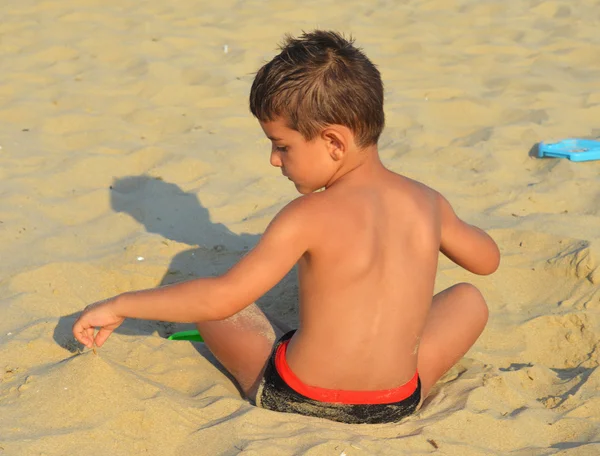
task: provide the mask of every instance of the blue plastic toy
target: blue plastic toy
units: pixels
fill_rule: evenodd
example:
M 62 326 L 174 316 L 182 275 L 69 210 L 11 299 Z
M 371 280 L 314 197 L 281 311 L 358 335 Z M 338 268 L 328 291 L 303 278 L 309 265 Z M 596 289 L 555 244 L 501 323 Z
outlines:
M 567 158 L 572 161 L 578 162 L 583 161 L 596 160 L 600 160 L 600 141 L 596 140 L 582 139 L 564 139 L 564 140 L 552 143 L 539 142 L 537 158 L 547 157 L 562 158 Z

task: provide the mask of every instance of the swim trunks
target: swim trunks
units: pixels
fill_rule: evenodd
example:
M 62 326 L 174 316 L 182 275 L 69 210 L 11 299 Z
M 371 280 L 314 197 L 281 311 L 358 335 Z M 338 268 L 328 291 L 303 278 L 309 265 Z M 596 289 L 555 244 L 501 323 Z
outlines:
M 407 383 L 397 388 L 380 391 L 348 391 L 327 389 L 305 385 L 290 369 L 285 358 L 287 346 L 295 331 L 290 331 L 279 339 L 268 362 L 257 393 L 256 405 L 269 410 L 306 415 L 351 424 L 375 424 L 396 422 L 414 413 L 421 399 L 421 385 L 418 373 Z

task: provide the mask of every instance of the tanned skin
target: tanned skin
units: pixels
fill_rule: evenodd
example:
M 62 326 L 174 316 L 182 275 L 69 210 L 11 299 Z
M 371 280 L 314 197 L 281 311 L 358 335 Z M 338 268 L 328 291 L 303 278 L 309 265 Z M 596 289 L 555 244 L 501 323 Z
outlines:
M 248 398 L 253 398 L 276 339 L 289 328 L 267 317 L 254 303 L 298 263 L 300 324 L 287 349 L 287 360 L 291 369 L 307 385 L 340 390 L 369 391 L 396 388 L 411 379 L 418 368 L 424 399 L 438 379 L 468 351 L 484 329 L 489 311 L 482 295 L 474 286 L 463 282 L 433 295 L 439 252 L 474 274 L 487 275 L 497 270 L 500 257 L 497 245 L 485 232 L 459 219 L 446 199 L 431 188 L 386 169 L 380 161 L 376 145 L 358 148 L 352 130 L 340 125 L 327 126 L 310 142 L 280 119 L 260 123 L 272 144 L 270 160 L 295 186 L 302 195 L 283 208 L 271 222 L 257 246 L 226 273 L 218 277 L 202 278 L 150 290 L 125 293 L 87 307 L 72 327 L 76 339 L 87 347 L 102 346 L 111 333 L 127 318 L 196 323 L 209 349 L 235 378 Z

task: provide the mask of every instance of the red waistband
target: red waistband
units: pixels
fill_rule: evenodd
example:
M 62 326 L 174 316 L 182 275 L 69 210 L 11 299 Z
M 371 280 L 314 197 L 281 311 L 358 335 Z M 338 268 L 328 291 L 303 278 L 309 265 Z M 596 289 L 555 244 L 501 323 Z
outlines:
M 418 372 L 416 372 L 413 378 L 403 385 L 393 389 L 373 391 L 355 391 L 327 389 L 304 384 L 291 370 L 285 358 L 289 339 L 280 344 L 276 351 L 275 360 L 275 366 L 279 374 L 286 384 L 299 394 L 314 400 L 322 402 L 349 404 L 388 404 L 402 401 L 412 395 L 416 390 L 418 386 Z

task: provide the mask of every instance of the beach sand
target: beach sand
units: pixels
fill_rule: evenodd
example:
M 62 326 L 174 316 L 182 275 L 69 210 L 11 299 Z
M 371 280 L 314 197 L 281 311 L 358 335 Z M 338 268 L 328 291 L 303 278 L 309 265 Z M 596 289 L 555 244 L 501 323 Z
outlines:
M 600 136 L 600 1 L 391 1 L 246 1 L 25 0 L 3 4 L 0 26 L 0 419 L 0 455 L 377 455 L 600 455 L 600 162 L 573 163 L 565 160 L 531 158 L 528 151 L 540 140 Z M 121 292 L 222 272 L 254 245 L 274 214 L 296 195 L 294 187 L 268 164 L 269 143 L 246 107 L 253 72 L 274 55 L 284 32 L 295 34 L 318 27 L 351 33 L 380 69 L 385 82 L 387 126 L 379 146 L 386 166 L 444 192 L 461 217 L 491 232 L 504 256 L 497 274 L 477 278 L 442 258 L 436 290 L 467 280 L 480 287 L 490 306 L 490 322 L 478 343 L 437 386 L 421 411 L 401 424 L 369 426 L 348 425 L 257 409 L 245 401 L 202 344 L 167 341 L 164 336 L 190 326 L 128 320 L 100 351 L 79 353 L 69 328 L 85 305 Z M 258 303 L 291 325 L 297 322 L 297 288 L 292 274 Z

